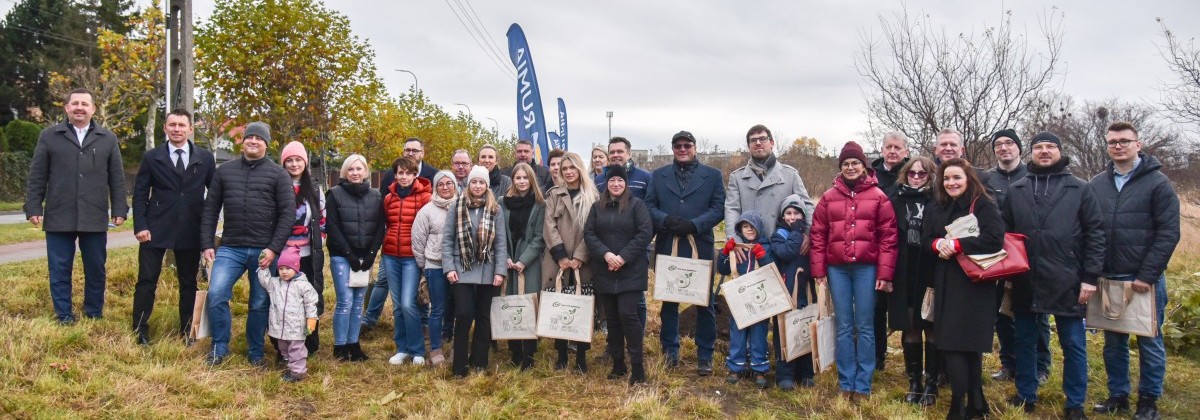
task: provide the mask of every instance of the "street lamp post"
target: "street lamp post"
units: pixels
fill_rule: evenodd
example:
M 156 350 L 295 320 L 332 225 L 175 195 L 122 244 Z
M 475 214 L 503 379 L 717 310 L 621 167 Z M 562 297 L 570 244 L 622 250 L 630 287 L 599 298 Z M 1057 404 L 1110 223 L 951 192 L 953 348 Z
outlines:
M 419 82 L 417 77 L 414 72 L 408 70 L 402 69 L 396 69 L 396 71 L 400 72 L 404 72 L 410 74 L 414 79 L 414 90 L 419 91 Z
M 454 105 L 462 106 L 466 108 L 468 112 L 468 116 L 473 119 L 473 114 L 469 106 L 465 104 L 461 103 L 455 103 Z
M 498 123 L 496 119 L 489 117 L 487 117 L 485 118 L 493 122 L 494 126 L 494 128 L 493 132 L 498 134 Z
M 613 111 L 607 111 L 606 115 L 608 120 L 608 138 L 611 139 L 612 137 L 612 129 L 611 131 L 612 125 Z

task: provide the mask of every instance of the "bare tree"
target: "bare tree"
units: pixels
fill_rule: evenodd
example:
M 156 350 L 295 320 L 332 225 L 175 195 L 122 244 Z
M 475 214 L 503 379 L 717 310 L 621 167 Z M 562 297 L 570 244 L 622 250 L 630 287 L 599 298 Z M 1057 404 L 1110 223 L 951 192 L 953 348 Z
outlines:
M 1162 35 L 1166 42 L 1166 46 L 1159 48 L 1161 56 L 1167 61 L 1170 69 L 1178 78 L 1175 82 L 1165 84 L 1162 91 L 1164 106 L 1176 122 L 1196 125 L 1195 129 L 1200 130 L 1200 47 L 1196 46 L 1193 38 L 1182 42 L 1166 25 L 1162 17 L 1157 19 L 1162 29 Z
M 1071 157 L 1073 173 L 1086 178 L 1104 170 L 1109 160 L 1106 149 L 1107 126 L 1116 121 L 1128 121 L 1136 127 L 1143 145 L 1142 151 L 1159 158 L 1166 166 L 1171 167 L 1183 163 L 1177 161 L 1181 153 L 1186 152 L 1188 148 L 1187 142 L 1154 107 L 1144 104 L 1125 102 L 1115 99 L 1099 101 L 1086 101 L 1077 105 L 1071 96 L 1059 94 L 1049 94 L 1033 102 L 1027 119 L 1021 126 L 1030 133 L 1049 131 L 1057 135 L 1062 142 L 1064 154 Z
M 980 140 L 998 130 L 1012 127 L 1027 110 L 1030 100 L 1043 92 L 1055 77 L 1062 40 L 1061 27 L 1062 13 L 1053 8 L 1041 23 L 1040 37 L 1032 41 L 1044 47 L 1044 51 L 1029 52 L 1027 35 L 1013 32 L 1011 11 L 1005 11 L 996 24 L 988 27 L 979 35 L 969 33 L 949 34 L 945 28 L 934 27 L 928 16 L 913 17 L 904 9 L 890 17 L 879 16 L 882 40 L 863 34 L 855 66 L 866 83 L 862 89 L 867 101 L 867 113 L 873 130 L 883 132 L 897 129 L 912 138 L 912 146 L 919 151 L 931 152 L 936 133 L 943 128 L 953 128 L 963 132 L 967 158 L 979 165 L 992 157 L 987 142 Z

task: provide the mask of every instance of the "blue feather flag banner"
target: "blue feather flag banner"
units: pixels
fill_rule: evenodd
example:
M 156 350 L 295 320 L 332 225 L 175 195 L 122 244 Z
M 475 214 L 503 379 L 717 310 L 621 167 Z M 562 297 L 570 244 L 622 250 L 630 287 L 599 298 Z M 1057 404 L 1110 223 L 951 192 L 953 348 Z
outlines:
M 508 29 L 507 34 L 510 58 L 517 71 L 517 123 L 519 139 L 529 139 L 534 145 L 534 159 L 543 165 L 547 165 L 549 146 L 543 110 L 540 97 L 540 93 L 530 51 L 525 34 L 519 25 L 515 23 Z
M 567 113 L 565 103 L 562 98 L 558 98 L 557 101 L 558 109 L 559 129 L 556 138 L 552 138 L 552 147 L 564 150 L 568 150 L 568 133 L 567 124 L 568 126 Z

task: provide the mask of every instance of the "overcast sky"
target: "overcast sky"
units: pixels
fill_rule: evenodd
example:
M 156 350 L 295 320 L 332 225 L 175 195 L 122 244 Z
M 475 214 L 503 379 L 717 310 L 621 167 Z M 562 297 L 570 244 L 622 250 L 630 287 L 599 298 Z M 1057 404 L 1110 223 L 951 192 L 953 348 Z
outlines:
M 454 103 L 467 103 L 476 118 L 489 128 L 495 118 L 502 134 L 516 130 L 516 83 L 479 47 L 455 14 L 460 4 L 489 34 L 508 68 L 506 29 L 516 21 L 528 37 L 550 129 L 557 127 L 554 98 L 563 97 L 568 109 L 571 150 L 582 152 L 607 138 L 606 111 L 613 111 L 612 134 L 629 137 L 636 148 L 654 149 L 683 128 L 728 150 L 743 147 L 745 130 L 763 122 L 782 140 L 811 135 L 829 146 L 861 137 L 866 128 L 861 79 L 853 65 L 863 37 L 879 37 L 879 15 L 890 16 L 906 5 L 911 14 L 923 13 L 949 33 L 978 32 L 998 21 L 1006 8 L 1012 11 L 1014 26 L 1034 38 L 1040 35 L 1039 24 L 1053 6 L 1064 12 L 1062 66 L 1055 87 L 1082 100 L 1115 97 L 1131 100 L 1158 101 L 1160 84 L 1171 77 L 1155 46 L 1162 43 L 1155 17 L 1162 17 L 1183 39 L 1200 36 L 1193 22 L 1200 14 L 1200 2 L 1192 0 L 1142 2 L 1114 1 L 1060 1 L 1058 5 L 1042 1 L 790 1 L 503 1 L 433 0 L 411 1 L 326 0 L 326 5 L 348 16 L 355 34 L 374 47 L 376 66 L 389 91 L 397 95 L 410 87 L 414 77 L 395 69 L 414 71 L 425 94 L 451 112 L 466 110 Z M 194 12 L 199 22 L 211 14 L 212 0 L 195 0 Z M 1031 42 L 1031 50 L 1044 51 L 1044 46 Z M 13 2 L 3 2 L 0 9 L 6 13 Z

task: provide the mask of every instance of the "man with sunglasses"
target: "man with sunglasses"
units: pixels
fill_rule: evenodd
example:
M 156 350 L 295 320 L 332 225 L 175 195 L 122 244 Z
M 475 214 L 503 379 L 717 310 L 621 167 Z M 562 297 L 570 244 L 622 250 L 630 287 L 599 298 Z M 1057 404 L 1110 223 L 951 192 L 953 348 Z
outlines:
M 700 163 L 696 158 L 696 141 L 691 132 L 681 131 L 672 137 L 673 162 L 652 172 L 645 199 L 653 221 L 656 235 L 655 253 L 669 256 L 675 238 L 695 237 L 698 250 L 692 250 L 690 246 L 680 246 L 678 256 L 712 260 L 714 245 L 713 228 L 722 220 L 725 197 L 720 170 Z M 708 376 L 713 373 L 712 358 L 716 336 L 715 310 L 711 305 L 697 308 L 697 317 L 694 336 L 697 349 L 697 375 Z M 679 303 L 663 302 L 660 313 L 662 326 L 660 340 L 668 369 L 679 366 Z
M 1002 129 L 990 136 L 997 166 L 984 172 L 982 182 L 997 203 L 1002 205 L 1011 184 L 1026 177 L 1028 167 L 1021 161 L 1022 147 L 1020 139 L 1014 129 Z M 998 312 L 995 325 L 997 340 L 999 344 L 999 356 L 1002 368 L 991 376 L 995 381 L 1012 381 L 1015 377 L 1014 335 L 1015 331 L 1013 318 Z M 1044 383 L 1048 379 L 1051 356 L 1049 345 L 1050 334 L 1049 317 L 1042 314 L 1039 319 L 1039 334 L 1037 346 L 1037 377 L 1040 383 Z M 1000 292 L 996 304 L 998 310 L 1003 301 L 1008 282 L 996 282 Z

